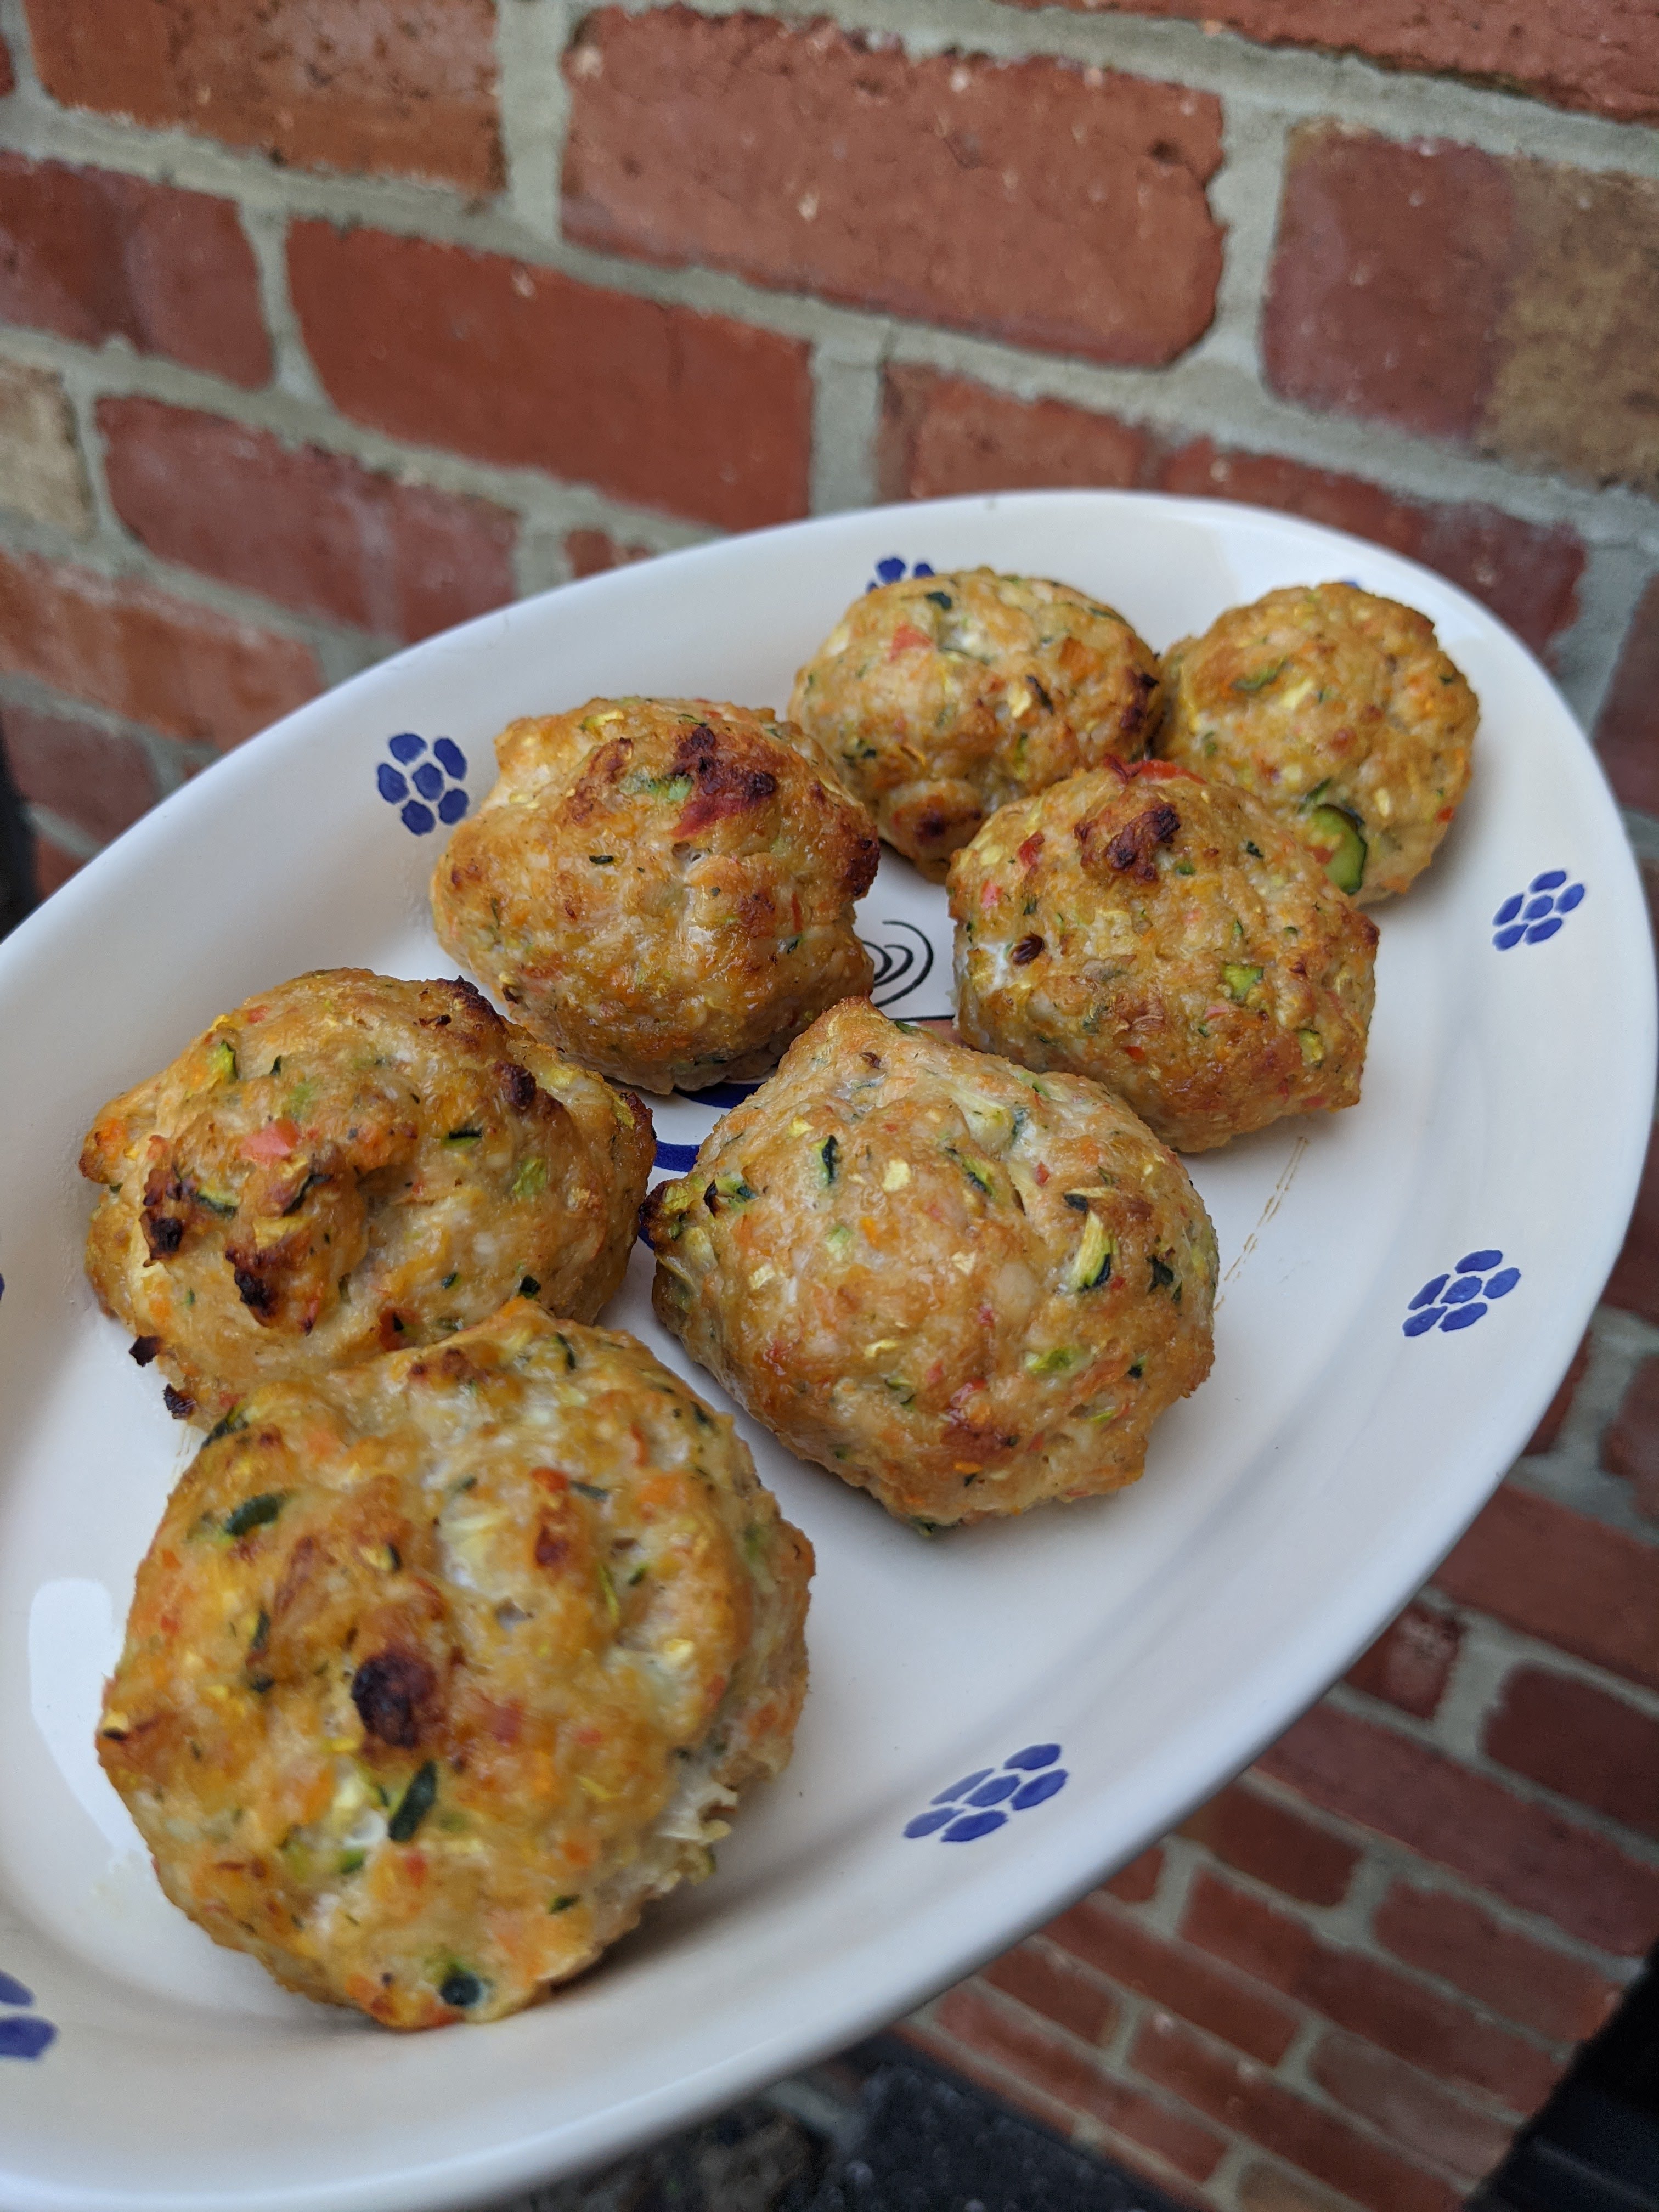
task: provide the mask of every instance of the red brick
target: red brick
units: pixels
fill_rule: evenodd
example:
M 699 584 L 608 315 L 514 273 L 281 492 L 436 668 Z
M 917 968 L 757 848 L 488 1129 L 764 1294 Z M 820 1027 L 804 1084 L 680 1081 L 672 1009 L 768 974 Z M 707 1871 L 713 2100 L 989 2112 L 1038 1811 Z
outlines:
M 1428 435 L 1473 437 L 1492 388 L 1496 324 L 1504 301 L 1514 224 L 1513 193 L 1504 163 L 1477 149 L 1431 141 L 1408 145 L 1321 123 L 1292 133 L 1261 336 L 1267 381 L 1285 398 L 1387 421 Z
M 1180 1832 L 1197 1840 L 1222 1862 L 1304 1902 L 1327 1906 L 1341 1901 L 1362 1855 L 1357 1848 L 1321 1829 L 1296 1814 L 1238 1784 L 1229 1785 L 1189 1817 Z
M 1559 106 L 1630 121 L 1659 119 L 1659 73 L 1646 15 L 1618 0 L 1574 0 L 1571 8 L 1540 8 L 1534 0 L 1455 0 L 1426 9 L 1413 0 L 1361 0 L 1334 12 L 1327 0 L 1061 0 L 1061 4 L 1146 15 L 1202 20 L 1207 28 L 1230 27 L 1259 41 L 1358 53 L 1395 68 L 1458 76 L 1534 94 Z
M 1650 1139 L 1633 1212 L 1623 1246 L 1602 1294 L 1604 1303 L 1633 1313 L 1650 1322 L 1659 1326 L 1659 1138 Z
M 573 578 L 578 579 L 653 557 L 653 549 L 643 543 L 615 540 L 608 532 L 597 529 L 575 529 L 566 533 L 563 543 L 565 554 Z
M 155 128 L 175 127 L 268 154 L 282 165 L 409 176 L 451 183 L 471 192 L 494 192 L 504 180 L 495 112 L 495 17 L 489 0 L 263 0 L 255 23 L 238 0 L 26 0 L 37 67 L 47 93 L 64 105 L 121 116 Z
M 1504 1765 L 1631 1828 L 1659 1838 L 1659 1721 L 1589 1682 L 1536 1667 L 1521 1666 L 1504 1678 L 1500 1702 L 1486 1721 L 1481 1744 L 1488 1755 Z
M 1009 1952 L 981 1970 L 978 1978 L 1089 2043 L 1102 2042 L 1115 2026 L 1118 2011 L 1109 1994 L 1092 1978 L 1027 1944 Z
M 1509 1484 L 1499 1489 L 1434 1577 L 1436 1585 L 1450 1598 L 1650 1688 L 1659 1688 L 1659 1552 L 1650 1544 Z
M 1212 319 L 1223 243 L 1204 190 L 1220 162 L 1220 101 L 1206 94 L 1043 58 L 1007 62 L 957 52 L 912 58 L 896 44 L 845 33 L 826 21 L 798 25 L 746 14 L 712 19 L 677 5 L 635 16 L 611 7 L 588 15 L 566 61 L 572 105 L 562 215 L 566 235 L 588 246 L 672 264 L 698 261 L 770 285 L 1109 362 L 1151 366 L 1171 361 L 1201 337 Z
M 806 511 L 812 396 L 805 344 L 720 318 L 599 289 L 504 258 L 365 229 L 342 234 L 320 221 L 293 225 L 289 255 L 291 288 L 308 349 L 331 398 L 349 416 L 402 437 L 507 465 L 527 465 L 587 482 L 639 503 L 739 530 L 791 518 Z
M 1650 580 L 1626 631 L 1617 666 L 1596 724 L 1595 742 L 1604 767 L 1617 795 L 1628 806 L 1659 815 L 1659 575 Z
M 987 2057 L 1077 2112 L 1086 2113 L 1159 2155 L 1178 2171 L 1200 2182 L 1208 2178 L 1225 2146 L 1208 2128 L 1098 2070 L 1089 2057 L 963 1987 L 942 1998 L 934 2010 L 939 2025 L 960 2044 Z
M 1107 1893 L 1126 1904 L 1135 1905 L 1148 1902 L 1157 1892 L 1164 1864 L 1164 1855 L 1160 1848 L 1155 1846 L 1135 1857 L 1102 1886 Z
M 3 96 L 15 88 L 15 75 L 9 46 L 3 38 L 0 38 L 0 96 Z
M 1559 2069 L 1547 2055 L 1510 2031 L 1480 2021 L 1470 2009 L 1365 1954 L 1325 1943 L 1299 1920 L 1202 1873 L 1194 1883 L 1181 1931 L 1195 1944 L 1384 2049 L 1504 2101 L 1519 2112 L 1529 2112 L 1540 2103 Z
M 271 370 L 254 258 L 232 202 L 127 175 L 0 153 L 0 317 L 92 346 L 122 336 L 140 353 L 161 356 L 250 387 L 264 383 Z
M 1460 2198 L 1443 2182 L 1304 2099 L 1255 2064 L 1210 2043 L 1165 2015 L 1153 2014 L 1133 2046 L 1132 2063 L 1146 2079 L 1170 2089 L 1200 2110 L 1376 2212 L 1456 2212 Z
M 271 434 L 145 398 L 103 398 L 97 409 L 111 497 L 122 520 L 152 552 L 289 605 L 410 641 L 509 601 L 514 595 L 512 559 L 517 519 L 487 501 L 398 483 L 344 457 L 307 447 L 289 449 Z
M 1326 2033 L 1309 2062 L 1311 2076 L 1340 2104 L 1367 2120 L 1407 2150 L 1442 2163 L 1471 2183 L 1485 2176 L 1507 2152 L 1513 2129 L 1452 2095 L 1395 2057 L 1345 2035 Z
M 1263 1770 L 1326 1808 L 1389 1836 L 1521 1909 L 1546 1916 L 1571 1935 L 1616 1955 L 1644 1954 L 1659 1930 L 1659 1875 L 1600 1837 L 1411 1740 L 1327 1705 L 1313 1709 L 1263 1756 Z
M 0 553 L 0 669 L 31 676 L 64 692 L 178 738 L 230 748 L 321 690 L 321 673 L 307 646 L 173 597 L 132 578 L 109 578 L 75 567 Z
M 1143 481 L 1150 447 L 1146 433 L 1115 417 L 1055 400 L 1025 403 L 969 380 L 911 366 L 892 365 L 885 370 L 877 465 L 878 496 L 888 500 L 1034 488 L 1132 487 Z
M 1487 2008 L 1555 2041 L 1576 2044 L 1599 2029 L 1619 1999 L 1620 1987 L 1589 1965 L 1500 1923 L 1484 1905 L 1446 1893 L 1395 1882 L 1373 1916 L 1375 1940 L 1406 1963 L 1455 1984 Z
M 1297 2016 L 1287 2008 L 1181 1944 L 1170 1942 L 1139 1923 L 1092 1899 L 1085 1899 L 1048 1925 L 1048 1937 L 1121 1986 L 1164 2006 L 1268 2064 L 1277 2063 L 1295 2035 Z
M 83 859 L 37 832 L 33 839 L 35 879 L 39 896 L 43 901 L 54 892 L 85 864 Z
M 153 805 L 160 795 L 149 756 L 137 739 L 76 721 L 7 704 L 0 719 L 0 731 L 15 786 L 24 799 L 43 807 L 102 842 L 112 839 Z
M 1407 501 L 1363 478 L 1308 466 L 1288 458 L 1218 449 L 1202 438 L 1170 454 L 1158 477 L 1160 489 L 1230 499 L 1288 511 L 1382 544 L 1443 574 L 1490 607 L 1540 654 L 1577 617 L 1577 587 L 1586 558 L 1583 542 L 1571 526 L 1534 525 L 1482 503 L 1434 504 Z
M 1555 1394 L 1523 1449 L 1523 1456 L 1542 1455 L 1552 1450 L 1557 1442 L 1579 1385 L 1588 1368 L 1590 1347 L 1588 1334 L 1581 1341 Z
M 1659 1521 L 1659 1355 L 1643 1359 L 1634 1370 L 1616 1414 L 1603 1436 L 1601 1449 L 1601 1462 L 1607 1470 L 1630 1481 L 1634 1505 L 1646 1516 Z
M 1462 1630 L 1455 1617 L 1413 1601 L 1350 1668 L 1346 1680 L 1354 1687 L 1421 1718 L 1431 1718 L 1439 1705 L 1460 1649 Z
M 1371 540 L 1432 567 L 1487 604 L 1540 654 L 1577 617 L 1577 587 L 1586 560 L 1583 542 L 1569 526 L 1538 526 L 1483 504 L 1444 505 L 1409 501 L 1359 477 L 1309 466 L 1285 456 L 1241 453 L 1200 438 L 1168 449 L 1145 428 L 1060 401 L 1023 402 L 966 379 L 905 365 L 886 371 L 878 466 L 879 494 L 891 499 L 1048 486 L 1149 487 L 1187 495 L 1231 499 L 1291 512 Z

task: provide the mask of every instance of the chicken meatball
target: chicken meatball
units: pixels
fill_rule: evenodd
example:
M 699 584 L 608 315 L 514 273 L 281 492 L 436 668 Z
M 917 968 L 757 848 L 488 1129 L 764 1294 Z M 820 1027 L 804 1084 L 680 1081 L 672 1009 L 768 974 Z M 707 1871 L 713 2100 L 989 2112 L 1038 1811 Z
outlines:
M 218 1021 L 157 1076 L 106 1105 L 85 1140 L 80 1170 L 106 1189 L 90 1223 L 86 1268 L 104 1309 L 133 1333 L 132 1357 L 161 1370 L 172 1412 L 210 1426 L 258 1382 L 308 1374 L 434 1341 L 483 1320 L 520 1289 L 556 1313 L 591 1321 L 622 1281 L 653 1153 L 651 1118 L 641 1103 L 539 1044 L 462 981 L 412 982 L 343 969 L 306 975 L 253 998 Z
M 164 1892 L 221 1944 L 251 1954 L 286 1986 L 404 2029 L 496 2018 L 539 2000 L 636 1923 L 649 1900 L 707 1872 L 738 1790 L 786 1765 L 806 1680 L 803 1635 L 811 1548 L 781 1516 L 733 1430 L 630 1337 L 559 1322 L 517 1299 L 486 1322 L 438 1346 L 335 1372 L 262 1384 L 186 1471 L 139 1573 L 125 1640 L 98 1726 L 98 1755 L 149 1846 Z
M 958 1030 L 968 1042 L 1036 1068 L 1090 1077 L 1121 1096 L 1164 1142 L 1186 1152 L 1210 1149 L 1286 1114 L 1339 1109 L 1358 1103 L 1373 997 L 1376 926 L 1339 890 L 1284 823 L 1245 793 L 1158 761 L 1079 776 L 1000 811 L 952 864 L 949 890 L 956 928 Z
M 1143 755 L 1162 712 L 1158 659 L 1121 616 L 1068 585 L 978 570 L 924 575 L 876 588 L 855 604 L 797 678 L 790 712 L 823 744 L 847 782 L 874 809 L 881 834 L 932 880 L 942 880 L 951 853 L 969 842 L 994 809 L 1114 756 L 1133 760 Z
M 689 1175 L 655 1189 L 642 1217 L 658 1261 L 653 1299 L 659 1318 L 747 1409 L 798 1454 L 873 1494 L 890 1513 L 930 1528 L 1113 1491 L 1139 1478 L 1156 1416 L 1200 1382 L 1210 1368 L 1217 1247 L 1206 1212 L 1182 1165 L 1115 1097 L 1082 1078 L 1034 1073 L 884 1017 L 866 1001 L 844 1001 L 793 1046 L 774 1079 L 714 1128 Z
M 854 907 L 876 874 L 879 847 L 872 817 L 843 788 L 815 742 L 769 713 L 693 700 L 595 700 L 574 713 L 514 721 L 496 741 L 500 777 L 480 811 L 457 828 L 433 878 L 433 910 L 440 939 L 460 962 L 515 1008 L 533 1033 L 588 1066 L 654 1091 L 686 1091 L 768 1073 L 786 1045 L 830 1003 L 870 988 L 873 963 L 854 932 Z
M 1433 625 L 1420 612 L 1342 583 L 1280 589 L 1221 617 L 1201 638 L 1180 641 L 1164 658 L 1167 712 L 1156 750 L 1204 775 L 1240 786 L 1273 809 L 1326 867 L 1333 883 L 1364 902 L 1405 890 L 1431 860 L 1468 787 L 1479 708 L 1467 679 L 1438 646 Z

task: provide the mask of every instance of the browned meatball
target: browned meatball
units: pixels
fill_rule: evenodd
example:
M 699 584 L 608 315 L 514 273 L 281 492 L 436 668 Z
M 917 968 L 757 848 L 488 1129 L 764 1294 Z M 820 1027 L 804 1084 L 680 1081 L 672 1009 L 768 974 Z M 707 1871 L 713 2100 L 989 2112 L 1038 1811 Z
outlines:
M 957 924 L 957 1024 L 965 1041 L 1036 1069 L 1063 1069 L 1106 1084 L 1176 1150 L 1206 1151 L 1287 1114 L 1338 1109 L 1358 1103 L 1372 1001 L 1376 931 L 1280 821 L 1243 792 L 1158 761 L 1077 777 L 1000 811 L 951 865 L 951 903 Z
M 304 975 L 257 996 L 219 1020 L 157 1076 L 105 1106 L 84 1143 L 82 1173 L 106 1187 L 88 1235 L 87 1271 L 104 1307 L 134 1334 L 133 1357 L 161 1369 L 173 1412 L 212 1425 L 258 1382 L 318 1371 L 434 1340 L 483 1319 L 521 1287 L 556 1313 L 590 1321 L 622 1281 L 653 1151 L 650 1116 L 639 1101 L 557 1055 L 498 1014 L 470 983 L 410 982 L 348 969 Z
M 1206 776 L 1239 785 L 1267 805 L 1320 860 L 1336 885 L 1365 902 L 1404 890 L 1430 862 L 1467 788 L 1479 707 L 1467 680 L 1438 646 L 1432 623 L 1418 611 L 1342 583 L 1282 589 L 1223 615 L 1201 638 L 1180 641 L 1164 658 L 1168 709 L 1157 750 Z
M 866 1001 L 846 1000 L 797 1041 L 772 1080 L 715 1127 L 690 1174 L 653 1192 L 643 1218 L 659 1262 L 653 1298 L 659 1317 L 757 1419 L 797 1453 L 872 1494 L 894 1515 L 934 1526 L 1018 1513 L 1041 1503 L 1105 1493 L 1139 1478 L 1153 1421 L 1209 1371 L 1217 1252 L 1209 1218 L 1183 1168 L 1126 1107 L 1098 1085 L 1068 1075 L 1039 1076 L 884 1017 Z
M 874 809 L 882 835 L 933 880 L 942 880 L 951 853 L 969 842 L 995 807 L 1113 757 L 1139 758 L 1159 720 L 1161 696 L 1158 658 L 1120 614 L 1064 584 L 979 569 L 902 580 L 872 591 L 856 603 L 797 678 L 790 712 L 820 742 L 850 786 Z
M 441 941 L 470 970 L 510 1002 L 532 1032 L 587 1065 L 654 1091 L 693 1089 L 767 1073 L 787 1042 L 836 999 L 869 988 L 873 964 L 854 932 L 854 905 L 872 882 L 879 854 L 873 821 L 844 789 L 813 740 L 767 713 L 695 700 L 595 700 L 572 713 L 514 722 L 496 740 L 500 778 L 478 813 L 458 826 L 432 881 L 434 916 Z

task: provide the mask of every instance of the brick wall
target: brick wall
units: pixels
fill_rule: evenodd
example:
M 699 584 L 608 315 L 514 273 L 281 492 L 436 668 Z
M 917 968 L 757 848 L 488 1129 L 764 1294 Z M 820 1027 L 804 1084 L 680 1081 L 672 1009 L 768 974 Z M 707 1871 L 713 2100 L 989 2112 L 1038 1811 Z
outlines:
M 1432 564 L 1486 599 L 1551 664 L 1600 750 L 1644 857 L 1659 872 L 1659 20 L 1655 1 L 1148 0 L 1031 8 L 997 0 L 839 0 L 830 15 L 514 0 L 272 0 L 252 20 L 228 0 L 0 0 L 0 725 L 49 890 L 163 793 L 288 708 L 397 646 L 520 593 L 730 530 L 884 498 L 1027 484 L 1139 485 L 1252 501 L 1329 520 Z M 1349 1679 L 1177 1834 L 1011 1955 L 924 2011 L 912 2032 L 1060 2126 L 1226 2212 L 1437 2212 L 1492 2162 L 1658 1935 L 1659 1169 L 1559 1408 L 1468 1537 Z

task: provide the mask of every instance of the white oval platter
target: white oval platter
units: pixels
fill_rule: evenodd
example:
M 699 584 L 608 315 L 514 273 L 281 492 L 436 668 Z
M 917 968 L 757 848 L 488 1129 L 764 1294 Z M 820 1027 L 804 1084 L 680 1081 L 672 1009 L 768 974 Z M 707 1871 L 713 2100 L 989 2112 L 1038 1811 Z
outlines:
M 1591 751 L 1547 677 L 1492 615 L 1437 576 L 1366 544 L 1249 508 L 1128 495 L 1045 492 L 854 513 L 719 544 L 573 585 L 422 644 L 301 709 L 143 820 L 0 948 L 0 2203 L 14 2212 L 404 2212 L 482 2200 L 599 2162 L 888 2021 L 1040 1922 L 1176 1821 L 1322 1691 L 1446 1551 L 1523 1442 L 1573 1349 L 1614 1255 L 1634 1189 L 1651 1110 L 1654 983 L 1639 885 Z M 1145 1482 L 1121 1497 L 927 1541 L 739 1421 L 766 1478 L 817 1547 L 810 1693 L 792 1767 L 744 1807 L 714 1878 L 672 1899 L 597 1971 L 543 2008 L 497 2025 L 400 2038 L 286 1995 L 170 1908 L 91 1748 L 94 1717 L 140 1558 L 191 1446 L 86 1287 L 79 1259 L 91 1195 L 75 1171 L 80 1137 L 96 1109 L 252 992 L 311 967 L 361 963 L 411 976 L 453 972 L 429 932 L 424 886 L 449 820 L 489 787 L 492 736 L 510 717 L 628 691 L 786 704 L 793 673 L 883 563 L 993 567 L 1064 578 L 1116 605 L 1158 647 L 1274 586 L 1342 576 L 1424 609 L 1483 702 L 1474 790 L 1431 873 L 1380 919 L 1377 1006 L 1362 1105 L 1341 1116 L 1287 1122 L 1193 1165 L 1219 1235 L 1224 1274 L 1212 1379 L 1159 1425 Z M 943 896 L 888 854 L 860 922 L 884 965 L 877 995 L 908 1017 L 950 1012 L 950 947 Z M 605 1320 L 634 1329 L 719 1401 L 651 1317 L 644 1251 Z M 665 1146 L 696 1144 L 714 1109 L 677 1099 L 656 1114 Z

